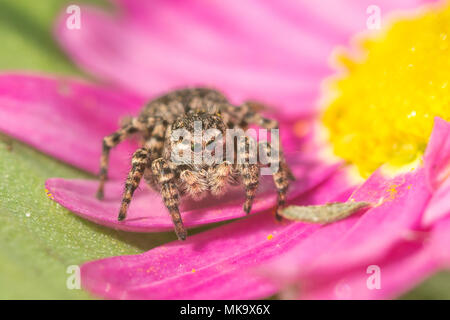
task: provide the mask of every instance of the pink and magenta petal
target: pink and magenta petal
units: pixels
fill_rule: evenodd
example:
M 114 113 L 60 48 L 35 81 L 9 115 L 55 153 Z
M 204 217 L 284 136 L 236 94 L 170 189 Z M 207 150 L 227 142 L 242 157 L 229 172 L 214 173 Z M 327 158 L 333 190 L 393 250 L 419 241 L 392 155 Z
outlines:
M 425 211 L 423 217 L 423 226 L 430 226 L 435 223 L 439 220 L 449 215 L 450 213 L 450 179 L 447 179 L 433 194 Z
M 319 226 L 284 222 L 280 223 L 276 222 L 271 212 L 262 213 L 190 237 L 184 242 L 176 241 L 151 250 L 141 255 L 116 257 L 85 263 L 81 269 L 83 287 L 97 296 L 116 299 L 246 299 L 266 297 L 278 291 L 278 285 L 252 272 L 256 266 L 283 253 L 316 230 Z M 304 204 L 316 204 L 320 201 L 342 200 L 338 195 L 348 189 L 348 182 L 339 174 L 332 177 L 304 196 L 299 201 Z
M 350 269 L 342 270 L 342 272 L 330 273 L 320 277 L 309 277 L 305 275 L 298 279 L 299 288 L 298 295 L 294 298 L 309 299 L 391 299 L 397 297 L 419 283 L 432 274 L 440 267 L 438 261 L 433 255 L 430 249 L 420 241 L 403 241 L 388 252 L 383 257 L 371 260 L 366 264 L 361 264 Z
M 450 213 L 450 202 L 448 201 L 450 194 L 450 123 L 436 116 L 434 127 L 431 135 L 429 141 L 424 158 L 424 164 L 429 188 L 434 192 L 423 218 L 423 222 L 425 226 L 429 226 L 434 222 Z
M 117 216 L 122 198 L 123 186 L 123 180 L 114 180 L 106 183 L 105 200 L 99 201 L 94 197 L 99 181 L 85 180 L 71 180 L 54 178 L 47 181 L 46 187 L 51 193 L 54 200 L 83 218 L 90 220 L 99 224 L 123 230 L 141 232 L 169 230 L 173 228 L 173 224 L 161 199 L 161 195 L 145 186 L 136 192 L 129 209 L 127 219 L 121 222 L 117 221 Z M 245 216 L 242 207 L 244 199 L 243 188 L 239 186 L 233 188 L 225 195 L 219 199 L 209 198 L 198 202 L 183 200 L 180 208 L 185 226 L 190 227 L 237 218 Z M 297 179 L 290 187 L 289 200 L 316 186 L 330 176 L 338 169 L 338 165 L 327 166 L 303 157 L 298 154 L 296 157 L 291 157 L 292 169 Z M 264 211 L 274 206 L 276 202 L 276 195 L 271 176 L 264 176 L 252 209 L 253 213 Z
M 430 193 L 427 187 L 424 170 L 420 168 L 413 172 L 399 175 L 393 178 L 385 178 L 380 171 L 375 172 L 350 198 L 356 201 L 365 201 L 373 203 L 374 207 L 368 210 L 349 231 L 342 235 L 341 239 L 333 244 L 318 264 L 328 268 L 332 264 L 331 260 L 342 261 L 341 266 L 348 267 L 355 263 L 359 263 L 382 256 L 395 242 L 409 237 L 411 230 L 419 226 L 423 212 L 430 198 Z M 328 269 L 329 272 L 334 272 Z
M 450 269 L 450 218 L 446 218 L 435 223 L 431 231 L 431 236 L 429 240 L 432 251 L 435 258 L 440 262 L 441 266 L 445 268 Z
M 382 257 L 349 269 L 334 273 L 323 274 L 319 277 L 312 277 L 307 272 L 296 280 L 301 289 L 295 298 L 312 299 L 382 299 L 395 298 L 437 271 L 443 268 L 450 268 L 450 219 L 446 218 L 437 222 L 430 228 L 411 233 L 409 238 L 398 243 Z M 379 276 L 379 287 L 375 287 L 372 280 Z
M 311 113 L 312 99 L 317 96 L 319 88 L 318 83 L 324 71 L 317 72 L 309 63 L 305 64 L 304 70 L 295 73 L 276 70 L 263 71 L 250 60 L 246 63 L 241 61 L 215 59 L 211 61 L 214 56 L 213 48 L 207 46 L 202 50 L 203 55 L 187 52 L 178 46 L 176 42 L 156 36 L 149 36 L 145 31 L 127 20 L 118 20 L 96 10 L 83 8 L 83 28 L 73 33 L 65 27 L 65 17 L 62 18 L 57 34 L 63 46 L 76 62 L 106 80 L 112 80 L 121 86 L 139 93 L 144 96 L 154 96 L 181 87 L 199 85 L 214 87 L 224 92 L 236 105 L 247 99 L 258 100 L 281 109 L 288 108 L 297 114 Z M 311 81 L 312 77 L 316 79 L 315 83 Z M 187 28 L 184 23 L 181 28 Z
M 121 116 L 134 114 L 143 101 L 131 95 L 81 82 L 62 78 L 53 78 L 34 75 L 5 74 L 0 76 L 0 131 L 20 140 L 54 157 L 92 173 L 98 172 L 102 141 L 104 136 L 116 130 Z M 125 143 L 112 152 L 111 165 L 115 170 L 111 172 L 111 177 L 122 177 L 127 170 L 130 155 L 135 148 L 131 143 Z
M 431 189 L 434 190 L 438 188 L 446 179 L 450 177 L 450 123 L 436 116 L 433 130 L 429 140 L 424 159 L 427 177 Z
M 354 192 L 351 198 L 357 201 L 366 201 L 374 203 L 374 207 L 363 213 L 329 225 L 323 226 L 304 241 L 300 242 L 283 256 L 272 261 L 260 271 L 281 284 L 298 283 L 301 287 L 305 296 L 311 294 L 301 281 L 308 280 L 306 286 L 314 284 L 321 287 L 321 295 L 330 297 L 334 295 L 335 288 L 322 283 L 320 279 L 331 279 L 330 284 L 335 277 L 344 275 L 352 279 L 365 271 L 362 266 L 368 266 L 377 261 L 383 261 L 385 254 L 396 248 L 397 244 L 414 237 L 414 228 L 418 228 L 423 211 L 430 197 L 423 168 L 414 172 L 400 175 L 393 178 L 384 178 L 380 171 L 375 172 L 365 183 Z M 352 274 L 351 270 L 355 270 L 360 273 Z M 359 294 L 357 289 L 354 293 Z
M 83 28 L 69 31 L 66 27 L 66 15 L 61 17 L 56 30 L 56 34 L 62 45 L 72 58 L 89 72 L 146 96 L 160 94 L 176 87 L 191 85 L 205 85 L 215 87 L 227 93 L 236 104 L 246 99 L 255 99 L 278 107 L 280 113 L 291 116 L 314 112 L 322 79 L 331 73 L 328 63 L 328 57 L 335 46 L 346 42 L 356 32 L 366 30 L 367 8 L 372 3 L 368 1 L 337 5 L 332 1 L 324 2 L 322 6 L 314 6 L 307 1 L 283 1 L 275 4 L 258 1 L 247 1 L 243 3 L 189 0 L 185 1 L 120 1 L 125 11 L 114 17 L 96 9 L 83 7 Z M 376 4 L 385 12 L 392 10 L 413 8 L 421 4 L 421 0 L 404 0 L 400 1 L 380 1 Z
M 190 237 L 184 243 L 176 242 L 167 244 L 140 255 L 116 257 L 87 263 L 82 266 L 81 274 L 83 287 L 97 296 L 116 299 L 234 299 L 257 298 L 273 294 L 277 288 L 265 280 L 250 275 L 243 270 L 266 259 L 274 254 L 281 253 L 301 234 L 303 230 L 292 231 L 292 226 L 284 226 L 275 223 L 273 215 L 268 213 L 252 217 Z M 273 239 L 267 240 L 271 234 Z

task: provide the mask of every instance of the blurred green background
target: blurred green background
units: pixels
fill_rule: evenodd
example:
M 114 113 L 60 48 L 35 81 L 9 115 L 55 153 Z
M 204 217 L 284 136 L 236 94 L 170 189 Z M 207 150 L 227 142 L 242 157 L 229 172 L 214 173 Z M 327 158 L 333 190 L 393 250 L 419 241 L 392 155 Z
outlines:
M 82 290 L 68 290 L 65 284 L 69 275 L 65 272 L 70 265 L 78 265 L 86 261 L 110 256 L 141 253 L 165 242 L 176 239 L 173 233 L 142 234 L 122 232 L 102 227 L 79 218 L 46 197 L 44 189 L 45 180 L 51 177 L 80 178 L 94 178 L 87 174 L 51 158 L 21 143 L 0 135 L 0 299 L 88 299 L 93 297 Z M 76 67 L 60 49 L 52 36 L 53 23 L 57 15 L 65 10 L 68 4 L 74 3 L 63 0 L 0 0 L 0 70 L 28 71 L 89 77 Z M 407 299 L 450 299 L 450 273 L 440 273 L 429 279 L 403 297 Z M 76 1 L 76 3 L 88 3 L 103 6 L 107 10 L 113 10 L 110 4 L 100 0 Z

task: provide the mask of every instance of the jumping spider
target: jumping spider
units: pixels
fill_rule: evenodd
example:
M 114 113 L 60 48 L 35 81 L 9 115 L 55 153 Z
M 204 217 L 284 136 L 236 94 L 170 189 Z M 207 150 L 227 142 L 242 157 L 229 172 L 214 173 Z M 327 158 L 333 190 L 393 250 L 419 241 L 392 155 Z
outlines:
M 182 128 L 192 132 L 195 121 L 200 121 L 203 126 L 202 130 L 217 129 L 224 135 L 226 129 L 239 128 L 245 130 L 250 123 L 267 129 L 278 128 L 278 122 L 261 117 L 249 102 L 239 106 L 233 106 L 219 91 L 203 88 L 193 88 L 174 91 L 149 102 L 137 117 L 129 119 L 119 130 L 104 138 L 100 167 L 100 182 L 97 194 L 98 199 L 103 199 L 104 184 L 107 178 L 109 151 L 131 135 L 138 133 L 142 139 L 142 146 L 132 156 L 132 167 L 128 175 L 118 217 L 119 222 L 124 220 L 133 194 L 143 177 L 149 186 L 161 193 L 164 203 L 172 218 L 176 234 L 180 240 L 186 240 L 187 232 L 183 225 L 179 210 L 180 196 L 187 194 L 197 200 L 209 192 L 216 196 L 223 194 L 227 185 L 240 180 L 245 188 L 246 199 L 243 208 L 247 214 L 251 211 L 252 203 L 258 187 L 261 163 L 239 163 L 227 161 L 216 163 L 194 165 L 174 162 L 171 157 L 172 150 L 177 142 L 172 140 L 172 131 Z M 279 195 L 276 209 L 277 218 L 281 217 L 278 210 L 285 204 L 286 194 L 290 181 L 294 179 L 280 151 L 277 166 L 278 170 L 272 176 Z M 202 152 L 211 143 L 203 141 L 199 147 Z M 248 160 L 249 140 L 245 138 L 246 159 Z M 266 152 L 270 151 L 270 145 Z

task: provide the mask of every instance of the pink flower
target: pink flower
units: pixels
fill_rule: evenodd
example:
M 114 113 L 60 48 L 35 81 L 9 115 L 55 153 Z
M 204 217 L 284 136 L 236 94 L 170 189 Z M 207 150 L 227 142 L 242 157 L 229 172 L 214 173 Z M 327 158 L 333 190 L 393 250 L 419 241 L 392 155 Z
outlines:
M 271 3 L 256 2 L 188 1 L 147 2 L 128 0 L 120 0 L 121 16 L 112 16 L 96 9 L 83 7 L 82 29 L 78 30 L 65 29 L 65 16 L 61 17 L 56 33 L 62 45 L 77 63 L 112 85 L 113 89 L 72 80 L 19 75 L 0 76 L 0 116 L 11 121 L 0 122 L 0 130 L 26 142 L 60 159 L 93 173 L 97 172 L 101 138 L 115 129 L 120 116 L 136 113 L 148 97 L 180 86 L 200 84 L 213 86 L 223 91 L 237 104 L 246 99 L 253 99 L 278 107 L 283 129 L 282 138 L 297 180 L 291 188 L 290 203 L 301 205 L 320 204 L 351 199 L 374 203 L 373 207 L 349 218 L 327 226 L 299 223 L 276 223 L 270 210 L 275 201 L 270 182 L 263 185 L 250 217 L 188 237 L 186 242 L 172 242 L 136 256 L 114 257 L 86 263 L 82 268 L 83 287 L 96 295 L 109 298 L 206 299 L 242 299 L 267 297 L 281 290 L 291 289 L 291 298 L 391 298 L 409 288 L 431 273 L 449 265 L 449 203 L 445 201 L 449 193 L 448 165 L 450 157 L 449 123 L 437 118 L 422 165 L 414 171 L 387 178 L 378 170 L 361 185 L 350 183 L 341 164 L 325 164 L 317 157 L 319 147 L 312 142 L 315 132 L 312 128 L 321 81 L 331 73 L 327 60 L 334 46 L 344 43 L 355 33 L 365 28 L 369 1 L 346 3 L 324 2 L 319 5 L 308 2 L 279 1 Z M 137 193 L 130 208 L 128 219 L 120 223 L 116 221 L 122 186 L 130 156 L 136 147 L 131 141 L 120 146 L 112 155 L 110 176 L 103 203 L 94 198 L 97 180 L 49 179 L 46 185 L 54 200 L 86 219 L 111 227 L 132 231 L 154 231 L 171 230 L 172 224 L 156 193 L 145 190 Z M 199 204 L 186 202 L 182 215 L 186 226 L 190 227 L 242 217 L 242 202 L 238 189 L 218 204 L 205 201 Z M 382 13 L 397 9 L 415 8 L 421 1 L 403 0 L 394 2 L 380 1 Z M 381 269 L 382 288 L 370 290 L 367 271 Z M 299 136 L 298 122 L 300 118 L 307 129 Z
M 369 201 L 378 205 L 362 213 L 330 225 L 322 226 L 299 223 L 275 224 L 270 212 L 258 215 L 192 236 L 185 243 L 175 242 L 161 246 L 141 255 L 109 258 L 85 264 L 82 269 L 85 287 L 95 294 L 109 298 L 204 299 L 248 299 L 269 296 L 281 289 L 298 285 L 299 291 L 289 294 L 289 298 L 334 299 L 375 299 L 395 297 L 437 270 L 449 266 L 448 233 L 450 224 L 448 203 L 441 202 L 440 192 L 428 188 L 428 168 L 443 164 L 431 155 L 436 152 L 431 146 L 442 145 L 450 131 L 450 124 L 437 118 L 435 127 L 425 159 L 425 166 L 411 172 L 387 179 L 379 172 L 374 173 L 366 182 L 355 190 L 347 186 L 348 182 L 339 172 L 314 189 L 292 201 L 298 204 L 320 204 L 332 201 L 346 201 L 350 196 L 357 201 Z M 381 272 L 382 286 L 378 289 L 368 284 L 372 272 Z M 429 226 L 424 226 L 424 217 L 435 211 L 441 212 L 440 217 Z M 441 155 L 450 156 L 450 148 L 441 149 Z

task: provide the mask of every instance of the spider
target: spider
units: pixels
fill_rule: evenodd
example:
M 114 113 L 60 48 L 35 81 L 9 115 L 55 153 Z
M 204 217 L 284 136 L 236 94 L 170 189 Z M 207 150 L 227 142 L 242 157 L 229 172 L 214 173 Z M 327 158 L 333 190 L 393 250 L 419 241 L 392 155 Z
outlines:
M 125 219 L 133 195 L 143 176 L 149 186 L 160 193 L 172 219 L 178 240 L 186 240 L 187 232 L 183 224 L 179 209 L 180 197 L 187 194 L 197 201 L 209 193 L 215 196 L 221 196 L 230 184 L 241 182 L 244 186 L 246 199 L 242 209 L 249 214 L 259 183 L 261 162 L 251 163 L 249 159 L 250 142 L 248 136 L 240 142 L 240 149 L 244 148 L 244 161 L 213 161 L 209 163 L 189 163 L 173 161 L 172 152 L 184 143 L 173 139 L 173 132 L 179 128 L 192 132 L 196 123 L 202 123 L 202 133 L 209 129 L 217 130 L 223 135 L 227 129 L 240 128 L 244 130 L 251 124 L 267 129 L 279 128 L 277 122 L 263 117 L 256 111 L 255 104 L 248 102 L 238 106 L 230 104 L 223 94 L 213 89 L 201 88 L 190 88 L 170 92 L 148 103 L 137 117 L 128 119 L 117 131 L 105 137 L 103 141 L 97 198 L 102 200 L 104 193 L 104 185 L 107 178 L 109 153 L 111 149 L 133 134 L 137 134 L 141 137 L 142 145 L 133 155 L 130 170 L 126 181 L 118 218 L 119 222 Z M 289 184 L 294 178 L 280 150 L 280 155 L 277 159 L 277 171 L 273 173 L 273 178 L 278 194 L 276 217 L 280 218 L 279 211 L 284 205 Z M 202 141 L 199 145 L 192 143 L 191 151 L 203 153 L 214 142 L 216 136 L 207 141 Z M 264 151 L 271 152 L 270 143 Z

